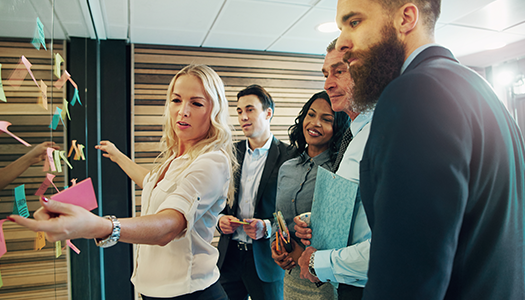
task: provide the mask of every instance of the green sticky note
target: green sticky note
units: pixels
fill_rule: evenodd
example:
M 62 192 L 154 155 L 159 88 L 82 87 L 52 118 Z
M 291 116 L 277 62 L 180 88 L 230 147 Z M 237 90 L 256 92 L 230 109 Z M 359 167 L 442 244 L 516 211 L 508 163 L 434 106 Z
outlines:
M 29 212 L 27 206 L 25 191 L 25 185 L 23 184 L 14 189 L 15 195 L 15 203 L 13 211 L 13 214 L 16 214 L 17 214 L 25 218 L 29 217 Z M 16 209 L 16 213 L 15 212 L 15 208 Z
M 1 275 L 0 273 L 0 275 L 0 289 L 3 285 L 3 281 Z
M 7 102 L 5 94 L 3 87 L 1 76 L 1 68 L 2 64 L 0 64 L 0 100 L 3 100 L 1 101 Z
M 55 252 L 56 258 L 60 257 L 62 255 L 61 242 L 62 241 L 56 241 L 55 244 Z

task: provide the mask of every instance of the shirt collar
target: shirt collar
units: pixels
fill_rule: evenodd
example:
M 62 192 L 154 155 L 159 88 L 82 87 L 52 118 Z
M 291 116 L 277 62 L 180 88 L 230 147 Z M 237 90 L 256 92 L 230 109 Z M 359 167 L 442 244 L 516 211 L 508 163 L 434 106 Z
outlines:
M 306 150 L 304 151 L 302 155 L 303 155 L 305 159 L 302 165 L 309 163 L 313 161 L 315 164 L 316 165 L 321 165 L 329 161 L 330 159 L 330 153 L 329 149 L 327 149 L 320 154 L 312 158 L 308 155 Z
M 352 121 L 350 125 L 352 134 L 355 137 L 361 130 L 366 124 L 370 122 L 373 116 L 374 110 L 370 110 L 365 112 L 361 113 Z
M 251 155 L 261 155 L 268 151 L 270 149 L 272 141 L 273 141 L 273 135 L 274 134 L 270 133 L 270 136 L 266 142 L 263 146 L 254 150 L 251 149 L 249 143 L 248 139 L 246 139 L 246 145 L 247 153 L 249 153 Z
M 440 46 L 439 44 L 433 43 L 429 43 L 431 44 L 426 44 L 422 46 L 421 46 L 411 53 L 402 66 L 400 74 L 403 74 L 404 72 L 410 64 L 415 58 L 418 55 L 423 51 L 428 48 L 432 46 Z

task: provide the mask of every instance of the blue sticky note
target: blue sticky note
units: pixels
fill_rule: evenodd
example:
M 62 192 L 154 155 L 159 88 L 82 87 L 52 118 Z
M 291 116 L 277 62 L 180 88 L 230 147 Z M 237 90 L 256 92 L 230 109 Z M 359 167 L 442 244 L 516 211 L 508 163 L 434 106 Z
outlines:
M 15 214 L 15 210 L 16 208 L 16 214 L 17 214 L 25 218 L 29 217 L 29 212 L 27 206 L 25 191 L 25 185 L 23 184 L 14 189 L 15 197 L 15 208 L 12 213 Z
M 82 104 L 79 97 L 78 89 L 75 89 L 73 98 L 70 102 L 73 107 L 78 99 L 79 104 L 82 105 Z

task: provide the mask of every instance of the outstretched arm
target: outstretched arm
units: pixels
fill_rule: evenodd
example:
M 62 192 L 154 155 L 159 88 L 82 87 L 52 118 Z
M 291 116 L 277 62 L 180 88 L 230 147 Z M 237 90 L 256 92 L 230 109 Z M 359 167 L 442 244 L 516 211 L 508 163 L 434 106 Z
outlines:
M 100 141 L 99 145 L 94 147 L 104 152 L 102 156 L 109 158 L 114 162 L 118 164 L 125 173 L 138 185 L 142 188 L 143 183 L 145 176 L 151 171 L 134 162 L 128 157 L 121 152 L 112 142 L 108 141 Z
M 54 142 L 43 142 L 32 149 L 24 155 L 5 167 L 0 171 L 0 191 L 4 188 L 19 176 L 25 171 L 32 165 L 37 163 L 44 159 L 45 159 L 47 148 L 51 147 L 57 150 L 61 148 L 57 146 L 56 147 Z

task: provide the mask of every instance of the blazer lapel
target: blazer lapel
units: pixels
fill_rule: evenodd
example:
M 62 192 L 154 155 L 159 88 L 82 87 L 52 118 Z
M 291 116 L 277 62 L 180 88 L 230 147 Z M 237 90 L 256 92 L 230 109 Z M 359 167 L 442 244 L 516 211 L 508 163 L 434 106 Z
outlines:
M 260 183 L 258 188 L 255 205 L 256 208 L 261 199 L 267 183 L 271 174 L 276 166 L 276 162 L 280 155 L 280 151 L 278 145 L 279 141 L 274 137 L 273 138 L 269 151 L 264 168 Z

